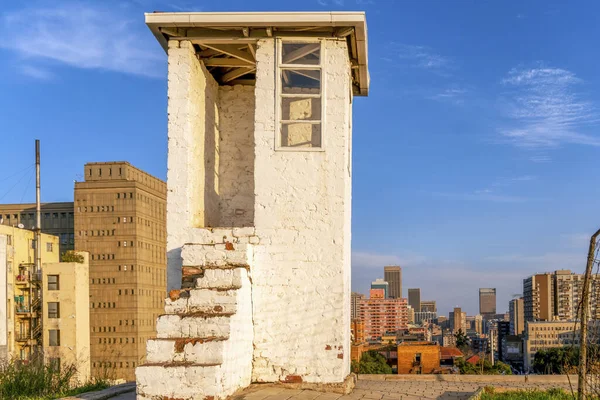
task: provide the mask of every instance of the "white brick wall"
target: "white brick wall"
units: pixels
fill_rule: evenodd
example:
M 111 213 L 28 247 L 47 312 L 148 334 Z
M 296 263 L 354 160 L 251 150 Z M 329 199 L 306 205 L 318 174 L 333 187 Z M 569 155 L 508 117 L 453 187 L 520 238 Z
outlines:
M 220 86 L 219 91 L 219 105 L 221 138 L 219 175 L 220 213 L 220 219 L 219 226 L 225 227 L 232 226 L 253 226 L 254 216 L 254 87 L 237 85 L 235 86 Z
M 324 40 L 323 61 L 326 112 L 323 133 L 325 152 L 294 152 L 274 150 L 275 126 L 275 87 L 274 40 L 262 40 L 257 49 L 256 119 L 255 126 L 256 145 L 255 172 L 256 207 L 255 216 L 256 233 L 261 242 L 255 249 L 253 276 L 253 299 L 255 342 L 253 379 L 257 381 L 280 381 L 291 375 L 300 375 L 305 382 L 342 382 L 349 372 L 350 340 L 349 336 L 350 254 L 350 200 L 349 150 L 351 91 L 349 85 L 350 68 L 345 41 Z
M 325 151 L 275 151 L 275 39 L 264 39 L 257 46 L 257 81 L 254 89 L 240 86 L 220 88 L 195 56 L 189 42 L 169 43 L 168 278 L 169 289 L 180 289 L 182 266 L 204 268 L 204 275 L 188 295 L 167 303 L 166 311 L 171 313 L 226 312 L 232 315 L 214 317 L 169 315 L 158 318 L 158 337 L 164 339 L 216 337 L 224 340 L 175 357 L 221 360 L 223 365 L 204 369 L 179 367 L 158 368 L 159 379 L 180 379 L 177 389 L 154 387 L 152 381 L 154 370 L 142 369 L 138 375 L 143 393 L 168 395 L 193 393 L 193 385 L 209 385 L 193 395 L 225 395 L 253 380 L 260 382 L 295 380 L 320 383 L 342 382 L 349 373 L 350 339 L 350 221 L 351 199 L 350 161 L 351 107 L 350 66 L 345 41 L 325 40 L 322 53 L 325 114 L 323 118 L 323 140 Z M 168 350 L 169 343 L 149 343 L 150 359 L 162 360 L 160 352 Z M 191 380 L 196 374 L 204 374 L 196 384 Z

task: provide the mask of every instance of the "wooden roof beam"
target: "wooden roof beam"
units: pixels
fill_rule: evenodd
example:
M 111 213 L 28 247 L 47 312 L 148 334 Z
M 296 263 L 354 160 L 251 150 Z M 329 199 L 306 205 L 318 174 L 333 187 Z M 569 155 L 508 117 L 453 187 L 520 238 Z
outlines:
M 255 67 L 251 68 L 243 67 L 242 68 L 238 68 L 231 71 L 223 75 L 220 79 L 222 83 L 226 83 L 236 79 L 251 72 L 255 71 Z
M 239 50 L 236 45 L 214 44 L 202 43 L 202 45 L 209 48 L 238 59 L 244 61 L 249 64 L 254 65 L 255 61 L 250 53 Z

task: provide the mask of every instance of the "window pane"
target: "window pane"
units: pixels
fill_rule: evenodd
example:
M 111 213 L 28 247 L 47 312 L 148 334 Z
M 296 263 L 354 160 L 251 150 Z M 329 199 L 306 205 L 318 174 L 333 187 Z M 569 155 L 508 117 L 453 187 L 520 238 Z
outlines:
M 286 147 L 321 147 L 321 124 L 301 123 L 292 123 L 290 124 L 282 124 L 281 129 L 281 146 Z
M 312 94 L 319 94 L 321 85 L 321 70 L 281 69 L 281 75 L 282 93 L 287 94 L 297 94 L 301 93 Z
M 57 302 L 49 302 L 48 305 L 48 318 L 58 318 L 60 317 L 59 312 L 59 303 Z
M 59 276 L 57 275 L 48 275 L 48 290 L 59 290 Z
M 281 120 L 310 120 L 319 121 L 321 118 L 321 98 L 282 98 L 282 111 Z
M 49 330 L 49 346 L 60 346 L 60 330 Z
M 315 65 L 319 65 L 320 61 L 320 43 L 282 43 L 282 64 L 292 64 Z

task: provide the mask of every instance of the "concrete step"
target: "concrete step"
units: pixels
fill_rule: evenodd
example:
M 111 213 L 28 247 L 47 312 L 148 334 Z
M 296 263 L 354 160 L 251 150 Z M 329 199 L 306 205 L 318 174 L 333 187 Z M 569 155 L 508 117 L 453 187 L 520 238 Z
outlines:
M 216 313 L 208 313 L 171 314 L 165 314 L 158 317 L 157 324 L 157 338 L 192 338 L 207 339 L 211 338 L 228 339 L 230 332 L 230 319 L 231 313 Z
M 224 398 L 221 382 L 221 369 L 219 365 L 187 363 L 148 363 L 140 366 L 136 369 L 137 399 L 170 399 L 203 400 L 212 397 L 216 399 Z
M 165 313 L 170 314 L 199 313 L 213 314 L 218 313 L 236 313 L 239 294 L 237 290 L 197 289 L 187 289 L 178 291 L 171 291 L 168 298 L 165 303 Z
M 224 356 L 224 344 L 226 339 L 220 338 L 207 338 L 203 339 L 197 338 L 181 338 L 177 339 L 173 338 L 158 338 L 148 340 L 146 345 L 147 353 L 146 359 L 148 363 L 169 363 L 174 362 L 178 363 L 211 364 L 222 364 Z

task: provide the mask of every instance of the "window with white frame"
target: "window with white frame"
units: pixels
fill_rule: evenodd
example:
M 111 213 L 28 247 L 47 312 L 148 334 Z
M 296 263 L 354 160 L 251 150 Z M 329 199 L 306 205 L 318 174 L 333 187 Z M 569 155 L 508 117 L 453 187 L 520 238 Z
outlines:
M 321 41 L 314 41 L 278 40 L 278 117 L 279 133 L 277 137 L 277 148 L 291 150 L 309 150 L 322 148 L 322 110 L 323 106 L 322 95 Z

